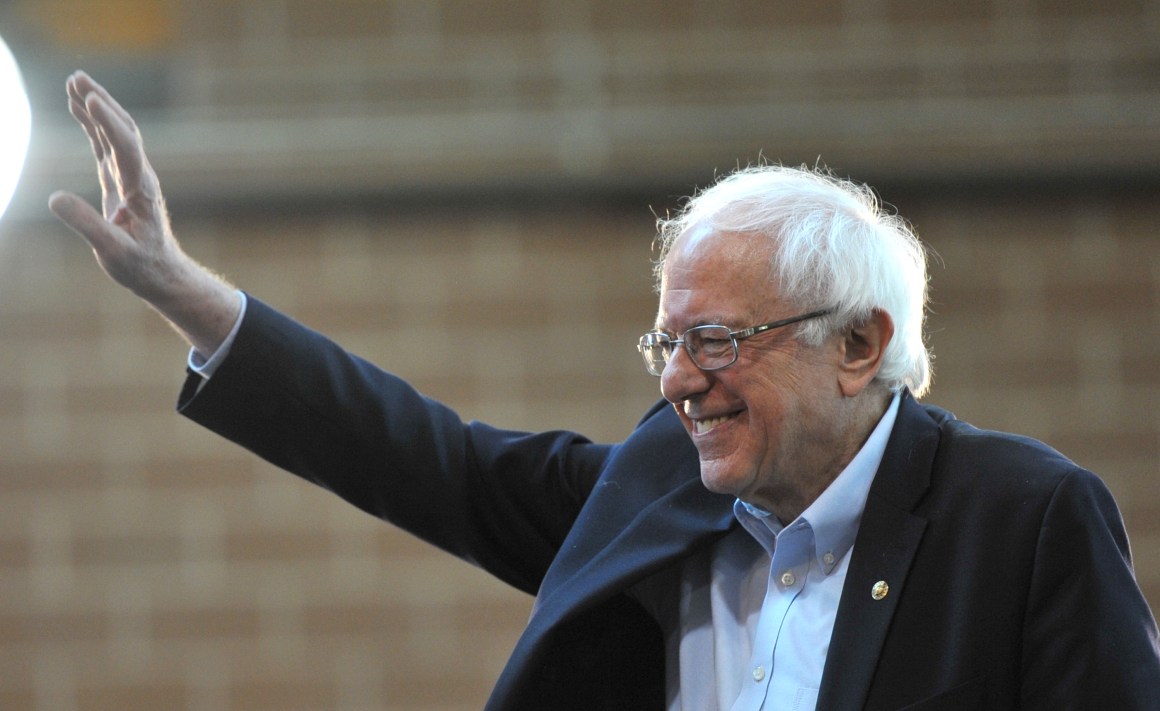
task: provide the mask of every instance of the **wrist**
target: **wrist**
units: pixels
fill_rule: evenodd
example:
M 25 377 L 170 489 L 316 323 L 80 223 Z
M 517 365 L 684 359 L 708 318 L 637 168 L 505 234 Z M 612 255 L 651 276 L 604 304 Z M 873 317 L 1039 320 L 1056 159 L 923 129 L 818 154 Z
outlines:
M 242 299 L 237 290 L 223 279 L 183 254 L 179 260 L 174 260 L 171 272 L 160 279 L 150 295 L 138 294 L 172 325 L 195 350 L 208 356 L 213 354 L 230 333 L 241 311 Z

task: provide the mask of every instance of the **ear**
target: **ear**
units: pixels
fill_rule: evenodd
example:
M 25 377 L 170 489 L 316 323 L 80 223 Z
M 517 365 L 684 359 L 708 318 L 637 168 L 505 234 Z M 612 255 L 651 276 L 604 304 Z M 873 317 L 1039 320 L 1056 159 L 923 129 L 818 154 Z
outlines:
M 854 325 L 843 334 L 841 362 L 839 366 L 839 385 L 843 394 L 847 397 L 856 397 L 871 383 L 881 367 L 884 352 L 894 334 L 894 326 L 890 315 L 884 311 L 875 309 L 863 323 Z

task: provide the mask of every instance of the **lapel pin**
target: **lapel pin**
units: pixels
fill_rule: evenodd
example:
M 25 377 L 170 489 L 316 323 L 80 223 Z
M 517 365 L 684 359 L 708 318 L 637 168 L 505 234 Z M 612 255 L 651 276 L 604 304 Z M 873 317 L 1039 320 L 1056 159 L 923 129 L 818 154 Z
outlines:
M 884 581 L 880 580 L 873 585 L 871 591 L 871 596 L 875 601 L 879 601 L 885 598 L 889 592 L 889 585 Z

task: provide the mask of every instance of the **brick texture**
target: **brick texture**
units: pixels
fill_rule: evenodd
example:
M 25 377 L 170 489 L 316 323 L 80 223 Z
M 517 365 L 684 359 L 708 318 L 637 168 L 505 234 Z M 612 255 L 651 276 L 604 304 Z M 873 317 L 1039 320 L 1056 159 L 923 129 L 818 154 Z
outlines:
M 924 3 L 913 0 L 546 2 L 217 0 L 159 3 L 118 25 L 137 42 L 123 52 L 77 32 L 66 2 L 22 1 L 0 8 L 0 25 L 11 45 L 58 46 L 53 68 L 104 63 L 126 94 L 150 107 L 142 122 L 188 251 L 256 295 L 406 378 L 467 416 L 514 428 L 570 428 L 610 442 L 624 436 L 659 393 L 633 348 L 656 309 L 650 275 L 652 216 L 695 183 L 761 154 L 791 163 L 822 158 L 845 173 L 899 187 L 886 193 L 933 249 L 930 340 L 936 353 L 936 384 L 929 399 L 977 425 L 1036 436 L 1103 476 L 1121 503 L 1141 584 L 1152 603 L 1160 602 L 1160 414 L 1160 248 L 1156 191 L 1129 186 L 1132 176 L 1156 179 L 1155 84 L 1160 3 L 1146 0 Z M 83 138 L 59 116 L 41 114 L 18 213 L 0 222 L 0 570 L 0 709 L 68 711 L 95 709 L 464 711 L 480 708 L 528 613 L 531 600 L 198 429 L 172 412 L 186 351 L 166 325 L 101 275 L 84 246 L 45 219 L 44 194 L 61 185 L 93 189 Z M 589 188 L 569 203 L 510 200 L 515 188 L 546 186 L 549 194 Z M 141 63 L 159 37 L 172 38 L 154 69 Z M 624 185 L 661 199 L 608 199 Z
M 0 521 L 0 698 L 12 709 L 331 709 L 470 709 L 481 704 L 528 611 L 530 600 L 201 431 L 171 411 L 185 353 L 177 338 L 131 298 L 106 283 L 83 247 L 51 225 L 4 230 L 0 280 L 1 388 L 0 502 L 9 514 Z M 656 395 L 656 382 L 644 374 L 632 344 L 654 315 L 650 278 L 651 214 L 596 205 L 549 211 L 461 207 L 429 212 L 300 215 L 258 223 L 238 218 L 179 217 L 187 249 L 243 286 L 458 408 L 462 414 L 517 428 L 569 427 L 607 441 L 623 436 Z M 898 198 L 938 257 L 932 271 L 936 384 L 930 399 L 981 426 L 1014 430 L 1043 439 L 1104 476 L 1120 500 L 1134 545 L 1140 580 L 1151 600 L 1160 599 L 1160 502 L 1154 483 L 1160 422 L 1156 417 L 1160 249 L 1146 231 L 1158 210 L 1146 196 L 975 200 L 915 195 Z

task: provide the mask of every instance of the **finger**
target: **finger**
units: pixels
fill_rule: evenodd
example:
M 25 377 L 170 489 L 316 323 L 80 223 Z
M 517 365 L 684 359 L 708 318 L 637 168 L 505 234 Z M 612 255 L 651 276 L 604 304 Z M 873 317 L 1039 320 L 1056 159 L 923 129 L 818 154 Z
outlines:
M 144 164 L 144 147 L 139 133 L 131 118 L 127 120 L 99 94 L 89 94 L 86 100 L 86 107 L 94 119 L 105 155 L 112 157 L 115 164 L 115 173 L 119 176 L 122 188 L 126 190 L 138 190 L 144 187 L 141 181 Z
M 82 99 L 70 97 L 68 108 L 70 113 L 82 127 L 88 137 L 94 156 L 98 162 L 104 158 L 105 154 L 95 125 L 92 118 L 84 104 Z
M 99 97 L 114 114 L 124 123 L 131 126 L 136 126 L 131 116 L 107 90 L 83 71 L 76 71 L 71 79 L 80 96 L 87 97 L 93 94 Z
M 143 146 L 135 122 L 129 113 L 112 96 L 104 87 L 82 71 L 76 71 L 66 81 L 66 88 L 70 98 L 70 110 L 84 128 L 89 137 L 95 155 L 99 162 L 111 157 L 117 166 L 108 171 L 102 166 L 102 186 L 108 194 L 118 194 L 121 187 L 138 187 L 144 163 Z M 119 185 L 110 180 L 111 176 L 119 179 Z
M 97 175 L 102 194 L 102 202 L 106 218 L 110 215 L 123 198 L 112 151 L 102 129 L 98 125 L 92 128 L 90 139 L 93 144 L 93 152 L 99 157 L 97 161 Z
M 101 128 L 95 121 L 85 102 L 84 90 L 79 83 L 82 73 L 76 72 L 65 81 L 69 112 L 82 127 L 89 141 L 91 150 L 96 160 L 99 184 L 102 190 L 102 203 L 107 218 L 121 201 L 111 160 L 111 150 Z
M 116 159 L 111 142 L 106 129 L 99 124 L 95 124 L 93 131 L 96 140 L 102 157 L 99 166 L 103 186 L 106 174 L 110 177 L 114 177 L 114 175 L 119 168 L 115 165 Z M 110 189 L 115 187 L 111 182 L 109 185 Z
M 123 232 L 105 220 L 99 212 L 77 195 L 62 190 L 52 194 L 49 199 L 49 208 L 66 225 L 89 243 L 92 248 L 100 255 L 109 253 L 118 247 L 124 238 Z
M 66 92 L 70 102 L 74 102 L 79 105 L 83 105 L 84 101 L 82 92 L 78 84 L 78 73 L 74 73 L 66 79 Z

